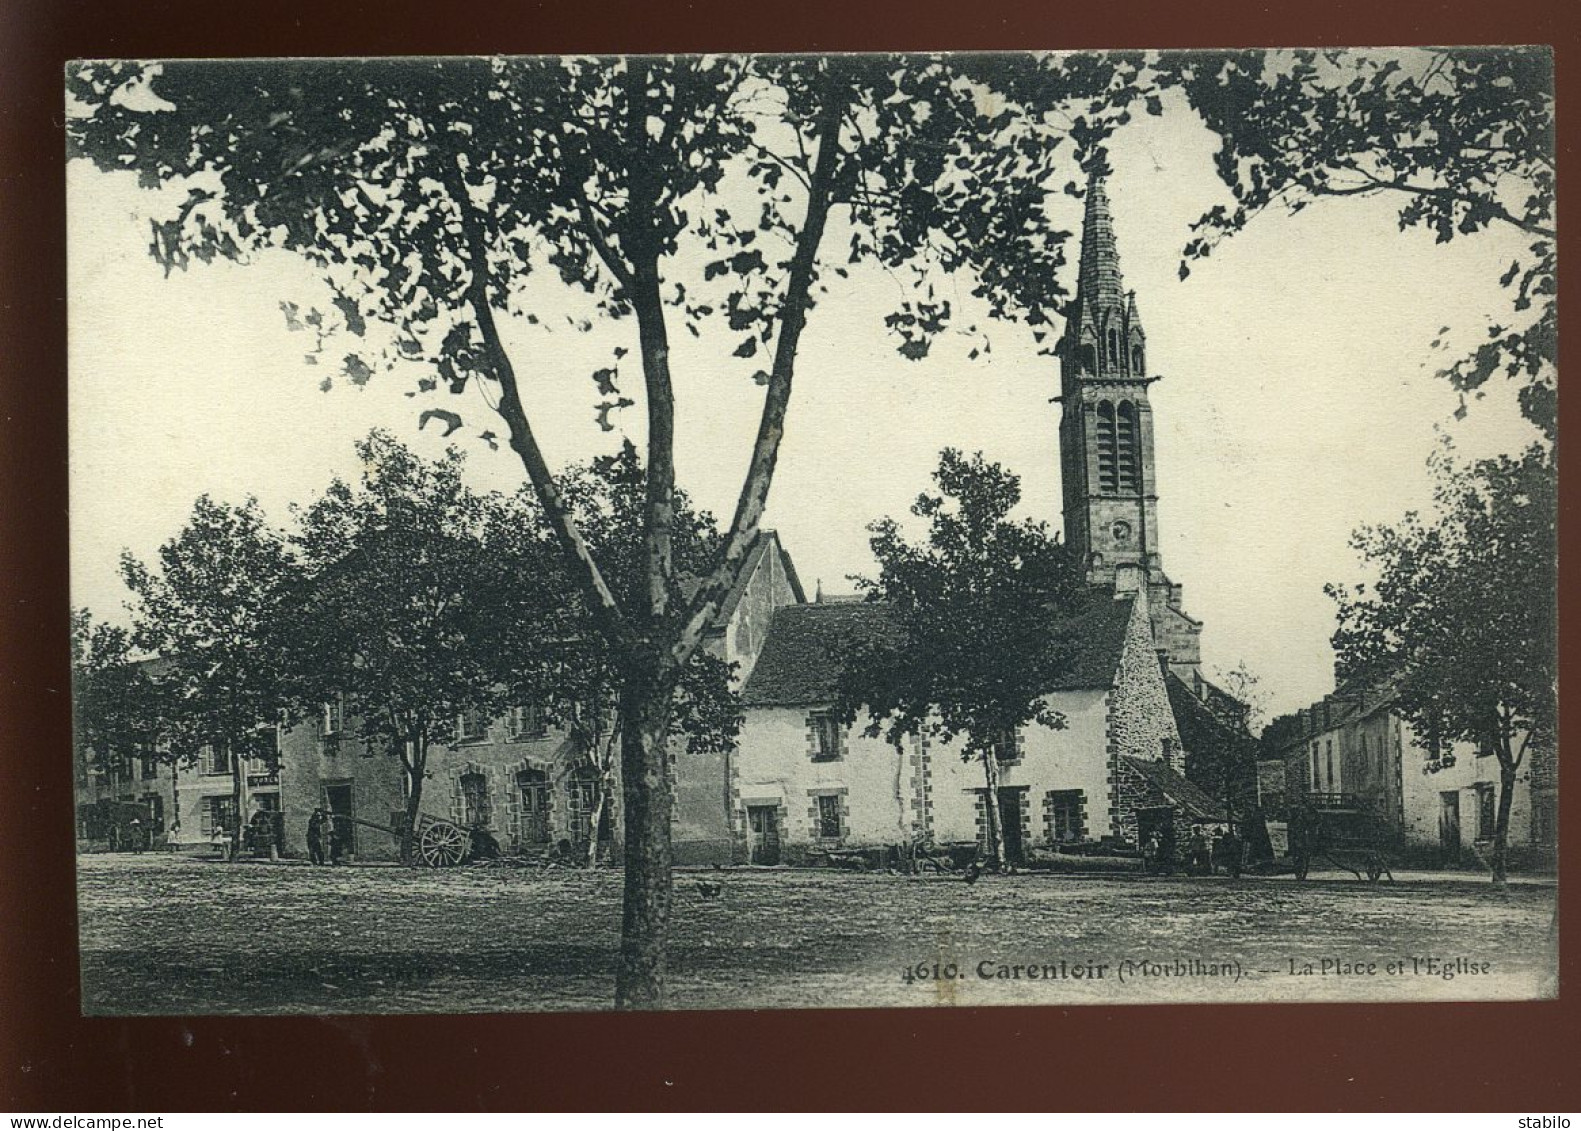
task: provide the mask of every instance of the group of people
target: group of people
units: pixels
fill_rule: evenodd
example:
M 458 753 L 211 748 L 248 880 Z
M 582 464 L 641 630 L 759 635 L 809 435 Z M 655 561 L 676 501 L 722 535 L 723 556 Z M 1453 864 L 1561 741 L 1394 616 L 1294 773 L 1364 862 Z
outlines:
M 332 812 L 320 807 L 313 810 L 307 825 L 307 838 L 310 863 L 315 865 L 340 864 L 347 848 L 348 830 L 341 829 L 341 824 Z
M 1215 826 L 1210 834 L 1207 826 L 1200 823 L 1193 825 L 1181 860 L 1188 875 L 1215 875 L 1221 868 L 1234 878 L 1240 876 L 1242 861 L 1242 842 L 1233 830 L 1221 825 Z M 1167 871 L 1176 862 L 1168 844 L 1155 829 L 1145 837 L 1142 847 L 1144 864 L 1149 871 Z
M 150 847 L 151 831 L 140 818 L 134 816 L 129 822 L 114 822 L 110 824 L 107 836 L 109 851 L 114 852 L 129 851 L 140 854 Z

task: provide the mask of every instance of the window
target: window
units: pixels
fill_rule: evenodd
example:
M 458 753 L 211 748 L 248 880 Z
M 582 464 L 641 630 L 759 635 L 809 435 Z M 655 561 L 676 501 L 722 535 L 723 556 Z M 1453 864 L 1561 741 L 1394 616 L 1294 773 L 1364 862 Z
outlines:
M 507 717 L 507 728 L 509 736 L 512 740 L 541 737 L 546 731 L 541 709 L 535 705 L 511 707 Z
M 202 773 L 211 775 L 231 774 L 232 767 L 229 747 L 225 745 L 205 744 L 200 751 L 200 764 Z
M 843 752 L 843 727 L 838 719 L 832 712 L 812 712 L 808 719 L 812 734 L 812 756 L 814 761 L 835 761 L 841 759 Z
M 148 810 L 149 820 L 148 830 L 151 835 L 164 832 L 164 809 L 162 796 L 156 793 L 150 793 L 144 795 L 144 802 Z
M 1493 783 L 1476 783 L 1473 787 L 1475 791 L 1478 817 L 1478 839 L 1491 840 L 1495 837 L 1496 817 L 1495 789 Z
M 521 808 L 519 839 L 524 844 L 542 845 L 551 842 L 549 777 L 546 770 L 526 766 L 516 774 L 516 779 Z
M 1310 792 L 1321 792 L 1320 761 L 1319 744 L 1314 741 L 1311 747 L 1310 782 Z
M 840 796 L 832 794 L 823 794 L 816 797 L 817 825 L 817 837 L 824 839 L 839 839 L 842 835 Z
M 144 747 L 139 756 L 140 760 L 141 774 L 142 779 L 149 779 L 156 776 L 158 767 L 157 758 L 152 748 Z
M 230 796 L 212 796 L 203 799 L 203 804 L 200 810 L 200 830 L 203 835 L 208 836 L 228 832 L 234 827 L 235 810 L 233 800 Z
M 1098 402 L 1097 410 L 1096 443 L 1098 466 L 1099 489 L 1103 492 L 1115 492 L 1118 488 L 1118 477 L 1116 461 L 1116 427 L 1114 405 L 1107 400 Z
M 990 740 L 989 748 L 1001 766 L 1013 764 L 1020 760 L 1022 752 L 1021 736 L 1016 729 L 1011 728 L 1001 731 Z
M 1140 479 L 1138 453 L 1138 425 L 1135 405 L 1129 401 L 1121 401 L 1116 412 L 1116 479 L 1118 492 L 1133 493 L 1140 490 Z
M 1118 369 L 1121 357 L 1120 352 L 1120 335 L 1117 327 L 1111 326 L 1107 332 L 1107 344 L 1106 359 L 1110 367 Z
M 1173 758 L 1175 754 L 1175 740 L 1169 736 L 1164 736 L 1160 739 L 1162 760 L 1167 764 L 1171 764 Z
M 481 709 L 470 707 L 461 712 L 458 721 L 458 739 L 463 742 L 474 742 L 482 740 L 486 734 L 486 720 Z
M 323 704 L 323 712 L 321 724 L 321 734 L 327 737 L 339 735 L 343 728 L 344 702 L 342 696 L 338 696 Z
M 570 832 L 573 843 L 579 846 L 586 846 L 591 839 L 593 830 L 592 821 L 593 813 L 598 797 L 598 782 L 595 772 L 584 766 L 571 774 L 567 779 L 567 790 Z M 599 825 L 601 836 L 608 813 L 607 805 Z
M 1332 739 L 1326 741 L 1327 792 L 1337 792 Z
M 1144 354 L 1142 346 L 1138 343 L 1133 343 L 1131 349 L 1131 370 L 1133 376 L 1141 376 L 1145 375 Z
M 1097 368 L 1097 352 L 1095 344 L 1091 342 L 1084 342 L 1080 348 L 1080 369 L 1088 373 L 1095 373 Z
M 1077 842 L 1085 839 L 1085 794 L 1083 790 L 1051 790 L 1046 796 L 1045 807 L 1047 832 L 1050 842 L 1055 844 Z
M 489 796 L 487 778 L 480 772 L 473 771 L 464 774 L 459 778 L 464 823 L 468 827 L 486 827 L 492 824 L 492 809 Z

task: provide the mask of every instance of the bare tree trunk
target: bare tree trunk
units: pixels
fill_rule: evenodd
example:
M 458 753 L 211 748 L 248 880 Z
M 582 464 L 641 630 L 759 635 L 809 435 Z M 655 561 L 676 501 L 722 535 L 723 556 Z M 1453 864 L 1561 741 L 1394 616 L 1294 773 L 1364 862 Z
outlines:
M 229 852 L 230 862 L 234 862 L 240 858 L 243 826 L 245 819 L 245 770 L 243 756 L 233 748 L 230 753 L 232 776 L 232 795 L 234 815 L 230 835 L 230 847 Z
M 661 1009 L 666 1005 L 666 943 L 672 891 L 672 856 L 671 833 L 672 799 L 666 739 L 670 694 L 668 685 L 632 677 L 622 692 L 620 712 L 621 762 L 626 834 L 624 847 L 625 869 L 621 947 L 616 983 L 616 1008 L 624 1010 Z
M 1491 864 L 1493 885 L 1500 888 L 1507 887 L 1507 852 L 1509 819 L 1512 806 L 1514 788 L 1516 780 L 1516 767 L 1500 756 L 1501 778 Z
M 994 749 L 991 745 L 981 753 L 987 787 L 985 801 L 988 829 L 990 863 L 995 870 L 1002 870 L 1004 863 L 1003 833 L 999 800 L 999 767 Z
M 407 767 L 409 784 L 406 801 L 401 839 L 400 854 L 401 863 L 409 865 L 413 863 L 416 845 L 416 826 L 421 809 L 428 745 L 425 739 L 413 740 L 413 762 Z

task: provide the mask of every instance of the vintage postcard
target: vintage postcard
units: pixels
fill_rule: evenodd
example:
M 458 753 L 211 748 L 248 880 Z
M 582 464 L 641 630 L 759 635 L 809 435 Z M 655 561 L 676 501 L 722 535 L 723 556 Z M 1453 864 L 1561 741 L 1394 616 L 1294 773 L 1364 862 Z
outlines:
M 78 61 L 66 69 L 76 818 L 83 1008 L 89 1014 L 377 1013 L 1549 998 L 1557 994 L 1556 253 L 1552 55 L 1545 47 L 1190 52 Z

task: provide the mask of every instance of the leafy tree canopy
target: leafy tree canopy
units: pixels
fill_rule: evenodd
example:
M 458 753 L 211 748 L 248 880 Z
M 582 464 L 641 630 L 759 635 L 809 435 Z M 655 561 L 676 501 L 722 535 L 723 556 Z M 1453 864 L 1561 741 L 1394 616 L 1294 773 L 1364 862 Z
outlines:
M 1451 360 L 1441 372 L 1462 393 L 1480 397 L 1490 379 L 1501 373 L 1518 382 L 1522 411 L 1552 439 L 1556 426 L 1556 317 L 1555 138 L 1552 54 L 1546 48 L 1459 48 L 1416 51 L 1270 51 L 1190 52 L 1161 57 L 1161 85 L 1179 84 L 1222 143 L 1215 158 L 1220 176 L 1233 192 L 1234 207 L 1215 207 L 1202 217 L 1184 251 L 1181 276 L 1220 242 L 1269 209 L 1297 212 L 1323 198 L 1375 195 L 1398 198 L 1400 228 L 1424 227 L 1441 243 L 1504 224 L 1531 237 L 1523 254 L 1511 262 L 1499 281 L 1511 292 L 1511 321 L 1488 327 L 1486 340 L 1472 354 Z
M 1049 690 L 1071 662 L 1075 644 L 1058 629 L 1059 623 L 1086 604 L 1087 589 L 1067 548 L 1042 523 L 1009 518 L 1020 499 L 1019 478 L 978 454 L 969 457 L 947 448 L 934 475 L 938 492 L 919 495 L 911 513 L 926 522 L 926 539 L 910 542 L 897 521 L 889 517 L 871 524 L 871 546 L 880 568 L 877 579 L 856 579 L 868 600 L 884 602 L 893 631 L 873 640 L 853 641 L 842 669 L 840 696 L 848 715 L 865 708 L 870 715 L 869 733 L 897 741 L 904 735 L 927 732 L 945 739 L 965 738 L 968 757 L 1029 722 L 1060 728 L 1065 720 L 1045 702 Z
M 1518 732 L 1534 743 L 1553 744 L 1556 724 L 1556 484 L 1552 455 L 1536 447 L 1518 457 L 1502 456 L 1465 466 L 1446 451 L 1436 456 L 1435 514 L 1408 513 L 1397 525 L 1362 528 L 1352 543 L 1377 576 L 1376 582 L 1326 587 L 1338 607 L 1339 627 L 1333 639 L 1339 681 L 1391 681 L 1400 706 L 1421 733 L 1474 742 L 1496 751 L 1518 766 L 1526 741 L 1511 745 Z

